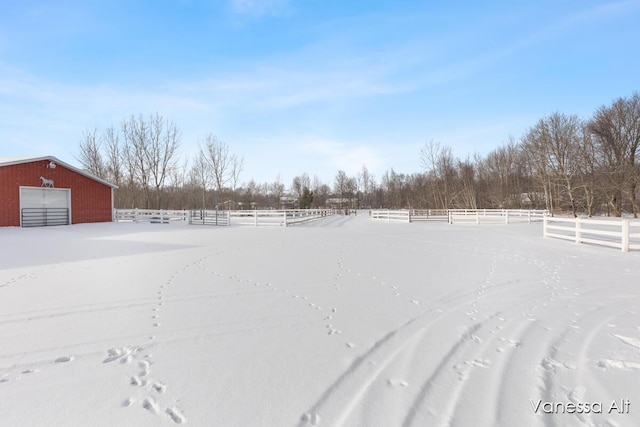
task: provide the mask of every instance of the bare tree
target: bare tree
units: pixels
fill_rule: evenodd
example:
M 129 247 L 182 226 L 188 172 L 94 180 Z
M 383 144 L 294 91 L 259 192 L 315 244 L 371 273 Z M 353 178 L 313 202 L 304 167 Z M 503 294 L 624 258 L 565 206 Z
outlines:
M 358 186 L 362 193 L 361 205 L 366 206 L 371 206 L 371 200 L 370 195 L 372 188 L 372 177 L 368 169 L 364 163 L 361 170 L 358 173 L 357 177 L 359 184 Z
M 349 190 L 349 182 L 348 184 L 349 179 L 347 175 L 343 170 L 339 170 L 336 175 L 334 181 L 334 191 L 337 196 L 339 196 L 339 207 L 342 208 L 344 200 Z
M 81 164 L 84 169 L 96 176 L 103 179 L 107 179 L 107 169 L 101 153 L 101 143 L 96 129 L 89 131 L 83 131 L 83 137 L 80 143 L 80 152 L 77 159 Z
M 133 187 L 134 181 L 140 184 L 144 195 L 144 208 L 150 208 L 150 168 L 148 162 L 149 141 L 148 134 L 148 124 L 141 115 L 137 118 L 131 116 L 129 120 L 123 121 L 121 125 L 123 137 L 125 142 L 125 152 L 124 158 L 128 168 Z
M 155 208 L 162 208 L 162 191 L 164 188 L 167 177 L 176 167 L 177 161 L 177 153 L 180 143 L 180 132 L 175 124 L 167 120 L 157 114 L 149 118 L 148 133 L 148 139 L 146 155 L 149 173 L 155 190 Z
M 207 200 L 206 196 L 208 187 L 211 182 L 211 177 L 208 160 L 201 146 L 198 153 L 193 160 L 190 172 L 190 177 L 191 181 L 201 192 L 201 209 L 207 209 Z
M 269 194 L 273 199 L 277 208 L 281 207 L 280 206 L 281 199 L 284 194 L 284 189 L 285 189 L 284 185 L 281 181 L 280 175 L 278 175 L 274 181 L 269 186 Z
M 239 158 L 235 155 L 232 155 L 231 158 L 230 179 L 232 191 L 235 192 L 237 188 L 239 182 L 240 176 L 244 168 L 244 158 Z
M 231 166 L 231 156 L 229 152 L 229 147 L 224 143 L 220 141 L 216 137 L 209 133 L 205 138 L 205 144 L 204 151 L 206 156 L 216 189 L 220 193 L 222 193 L 223 189 L 230 179 L 229 171 Z
M 636 191 L 640 177 L 637 162 L 640 146 L 640 93 L 636 92 L 629 98 L 619 98 L 609 107 L 603 106 L 596 111 L 589 125 L 589 129 L 600 152 L 602 164 L 607 171 L 608 180 L 615 194 L 609 195 L 609 203 L 616 215 L 620 216 L 622 212 L 622 201 L 623 197 L 627 198 L 635 218 L 638 216 L 638 206 L 636 200 Z
M 298 201 L 302 201 L 303 196 L 305 192 L 305 187 L 308 192 L 311 186 L 311 181 L 307 173 L 302 173 L 304 174 L 294 177 L 292 181 L 291 190 L 297 197 Z
M 437 204 L 436 208 L 447 209 L 452 207 L 452 194 L 454 181 L 456 177 L 455 160 L 453 156 L 451 148 L 447 146 L 441 147 L 440 143 L 431 140 L 425 144 L 420 153 L 423 167 L 426 171 L 430 180 L 431 193 Z

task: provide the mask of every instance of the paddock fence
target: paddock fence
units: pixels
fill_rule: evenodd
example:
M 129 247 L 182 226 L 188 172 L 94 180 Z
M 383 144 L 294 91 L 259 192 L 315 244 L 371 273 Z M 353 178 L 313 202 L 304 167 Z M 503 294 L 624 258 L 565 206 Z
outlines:
M 139 222 L 162 223 L 166 223 L 178 221 L 188 222 L 190 213 L 185 210 L 162 210 L 140 209 L 114 209 L 113 218 L 113 222 Z
M 571 241 L 577 243 L 590 244 L 615 248 L 625 252 L 632 250 L 640 250 L 640 220 L 636 219 L 596 219 L 552 217 L 546 216 L 543 222 L 543 236 L 546 238 L 553 238 Z
M 406 209 L 402 210 L 371 210 L 371 219 L 392 222 L 446 221 L 450 224 L 497 224 L 501 223 L 506 224 L 520 222 L 542 222 L 544 217 L 549 211 L 543 210 L 490 209 L 450 209 L 446 210 L 426 209 L 422 210 L 414 209 Z
M 527 222 L 525 223 L 540 222 L 548 215 L 548 210 L 501 209 L 448 209 L 448 220 L 449 224 L 497 224 L 501 223 L 506 224 Z
M 167 224 L 171 222 L 183 222 L 194 225 L 208 225 L 219 226 L 240 225 L 263 226 L 289 226 L 326 218 L 336 213 L 333 209 L 308 209 L 286 210 L 230 210 L 226 211 L 218 210 L 158 210 L 136 209 L 115 209 L 113 216 L 115 222 L 146 222 Z
M 281 226 L 285 227 L 322 219 L 326 218 L 335 214 L 334 209 L 290 209 L 286 210 L 241 210 L 229 211 L 231 223 L 239 225 L 266 226 Z

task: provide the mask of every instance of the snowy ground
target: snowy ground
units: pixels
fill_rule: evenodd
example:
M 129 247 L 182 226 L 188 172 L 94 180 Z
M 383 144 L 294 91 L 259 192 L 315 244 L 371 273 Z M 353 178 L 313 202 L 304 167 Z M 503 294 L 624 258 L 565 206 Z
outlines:
M 455 226 L 439 223 L 390 224 L 371 220 L 365 216 L 337 217 L 298 227 L 227 227 L 145 224 L 95 224 L 43 229 L 0 228 L 0 425 L 15 426 L 150 426 L 183 423 L 198 426 L 548 426 L 640 426 L 640 254 L 541 238 L 541 224 Z M 580 414 L 547 414 L 554 404 L 557 411 L 581 410 Z

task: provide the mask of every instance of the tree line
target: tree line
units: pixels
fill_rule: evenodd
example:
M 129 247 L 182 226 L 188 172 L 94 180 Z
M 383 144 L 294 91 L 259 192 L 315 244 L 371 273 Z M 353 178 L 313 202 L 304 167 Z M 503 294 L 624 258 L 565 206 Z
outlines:
M 589 215 L 603 214 L 619 216 L 626 212 L 638 215 L 638 183 L 640 179 L 640 94 L 636 92 L 629 97 L 618 98 L 608 105 L 601 106 L 588 118 L 556 112 L 541 118 L 518 139 L 513 137 L 485 155 L 475 154 L 462 159 L 455 156 L 451 147 L 432 141 L 426 142 L 418 154 L 423 170 L 408 174 L 388 170 L 377 180 L 364 164 L 354 176 L 338 170 L 332 183 L 325 183 L 305 172 L 295 177 L 288 187 L 278 176 L 271 182 L 240 181 L 245 166 L 243 159 L 231 152 L 231 148 L 212 134 L 206 135 L 199 145 L 199 152 L 191 159 L 180 158 L 181 133 L 177 125 L 157 114 L 147 117 L 133 116 L 102 131 L 85 131 L 80 143 L 78 160 L 87 171 L 116 185 L 115 206 L 119 208 L 210 209 L 243 209 L 341 207 L 442 209 L 453 208 L 529 208 Z

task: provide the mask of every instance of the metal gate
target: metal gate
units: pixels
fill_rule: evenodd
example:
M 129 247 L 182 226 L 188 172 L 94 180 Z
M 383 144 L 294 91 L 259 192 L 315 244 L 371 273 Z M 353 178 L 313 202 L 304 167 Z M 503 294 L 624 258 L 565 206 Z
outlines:
M 192 210 L 190 213 L 190 224 L 214 225 L 215 226 L 226 226 L 230 225 L 230 217 L 228 211 L 222 211 L 214 210 L 216 211 L 206 210 Z
M 21 211 L 21 221 L 22 227 L 35 227 L 46 226 L 69 225 L 69 210 L 66 208 L 23 208 Z

